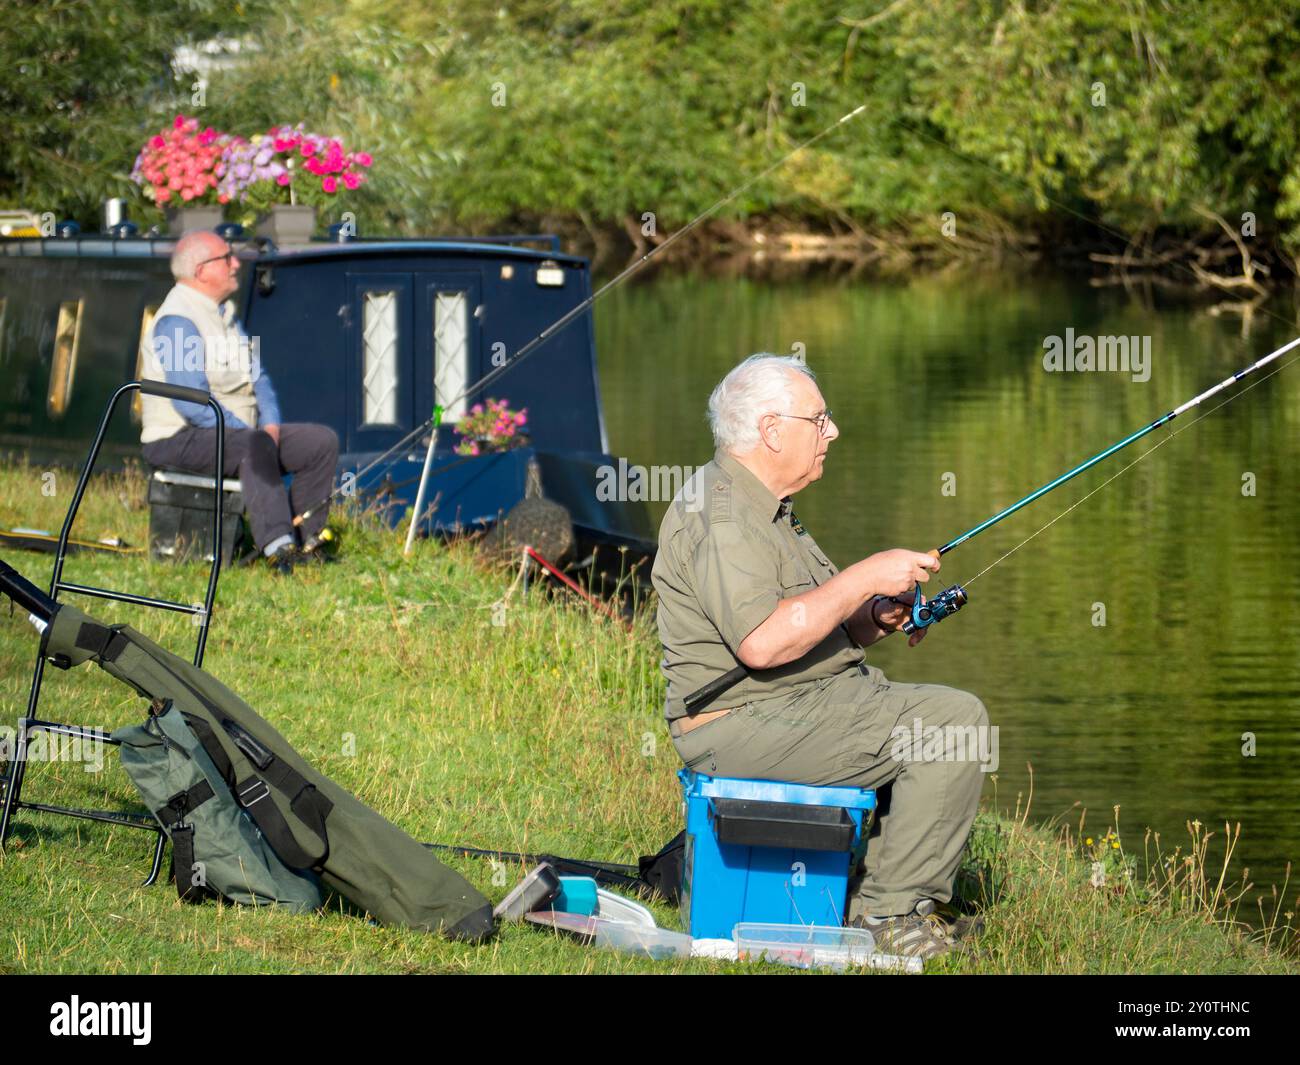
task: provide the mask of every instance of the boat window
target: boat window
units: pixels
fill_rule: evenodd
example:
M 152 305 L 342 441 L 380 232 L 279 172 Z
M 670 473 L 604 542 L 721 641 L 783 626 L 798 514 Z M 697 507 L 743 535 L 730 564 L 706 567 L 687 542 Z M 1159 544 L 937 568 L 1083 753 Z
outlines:
M 148 356 L 148 347 L 152 328 L 159 306 L 158 304 L 149 304 L 142 311 L 135 372 L 135 381 L 143 380 L 145 361 Z M 142 424 L 142 393 L 136 390 L 131 401 L 131 421 L 137 425 Z
M 434 368 L 435 402 L 444 407 L 444 423 L 459 421 L 465 414 L 467 400 L 463 393 L 468 381 L 468 343 L 469 335 L 466 293 L 462 291 L 435 292 L 434 317 Z
M 363 301 L 363 425 L 397 425 L 398 395 L 398 293 L 392 290 L 382 291 L 365 291 Z
M 47 410 L 51 417 L 60 418 L 65 414 L 69 404 L 75 373 L 80 333 L 80 324 L 84 300 L 63 301 L 60 306 L 55 335 L 53 355 L 47 400 Z

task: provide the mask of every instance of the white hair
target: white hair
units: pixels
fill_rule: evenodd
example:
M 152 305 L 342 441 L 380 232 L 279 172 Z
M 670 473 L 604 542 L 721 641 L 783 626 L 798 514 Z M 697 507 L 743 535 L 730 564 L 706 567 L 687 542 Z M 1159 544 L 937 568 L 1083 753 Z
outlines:
M 211 242 L 222 240 L 216 233 L 205 230 L 199 230 L 186 233 L 177 241 L 170 258 L 171 272 L 175 280 L 193 279 L 200 263 L 211 257 Z
M 789 413 L 792 396 L 791 372 L 802 373 L 811 380 L 815 377 L 800 358 L 760 353 L 747 358 L 731 370 L 714 389 L 708 401 L 708 418 L 717 448 L 729 453 L 746 454 L 759 444 L 758 420 L 766 413 Z

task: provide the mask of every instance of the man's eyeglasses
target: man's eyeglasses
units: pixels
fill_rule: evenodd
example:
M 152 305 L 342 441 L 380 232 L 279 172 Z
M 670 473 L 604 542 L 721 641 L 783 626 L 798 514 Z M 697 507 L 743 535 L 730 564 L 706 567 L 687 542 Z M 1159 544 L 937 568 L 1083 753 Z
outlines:
M 233 264 L 237 262 L 237 258 L 233 250 L 229 250 L 224 254 L 204 260 L 197 264 L 195 268 L 196 271 L 204 265 L 214 262 L 218 262 L 227 261 Z
M 825 436 L 832 417 L 832 412 L 827 409 L 817 415 L 813 416 L 801 416 L 785 414 L 778 414 L 779 417 L 810 421 L 815 425 L 820 435 Z

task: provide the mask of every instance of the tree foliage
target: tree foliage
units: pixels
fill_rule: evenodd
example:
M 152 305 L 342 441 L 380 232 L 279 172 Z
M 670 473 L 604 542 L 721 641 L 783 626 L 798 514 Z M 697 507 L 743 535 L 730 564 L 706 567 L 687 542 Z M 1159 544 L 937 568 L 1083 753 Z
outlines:
M 175 45 L 219 33 L 251 41 L 246 63 L 213 77 L 205 119 L 243 133 L 293 120 L 348 137 L 377 158 L 372 181 L 356 200 L 365 228 L 393 232 L 432 232 L 577 218 L 589 225 L 639 225 L 650 211 L 662 232 L 685 221 L 860 104 L 864 111 L 727 205 L 729 218 L 759 213 L 815 224 L 934 230 L 944 212 L 1036 232 L 1089 223 L 1132 237 L 1162 229 L 1194 233 L 1214 229 L 1208 211 L 1235 225 L 1249 211 L 1263 241 L 1283 248 L 1300 243 L 1300 172 L 1297 163 L 1300 22 L 1296 1 L 1042 0 L 509 0 L 412 5 L 401 0 L 284 0 L 277 7 L 190 2 L 156 9 L 140 1 L 9 3 L 0 87 L 7 155 L 0 159 L 0 198 L 85 209 L 110 189 L 119 192 L 143 131 L 166 107 L 185 104 L 185 88 L 167 64 Z

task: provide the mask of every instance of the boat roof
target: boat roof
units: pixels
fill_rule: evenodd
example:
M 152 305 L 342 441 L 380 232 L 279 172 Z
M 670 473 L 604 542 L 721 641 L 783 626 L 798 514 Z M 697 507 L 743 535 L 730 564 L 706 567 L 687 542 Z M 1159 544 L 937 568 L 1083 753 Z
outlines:
M 279 247 L 265 238 L 233 242 L 256 248 L 258 261 L 284 263 L 347 258 L 405 255 L 455 255 L 560 262 L 585 268 L 587 260 L 559 251 L 559 237 L 552 234 L 440 239 L 433 238 L 351 239 L 340 241 L 314 240 L 310 244 Z M 12 238 L 0 240 L 0 254 L 13 257 L 145 259 L 169 257 L 177 239 L 169 237 L 138 237 L 116 238 L 98 234 L 69 237 Z M 545 250 L 526 246 L 524 242 L 549 244 Z

